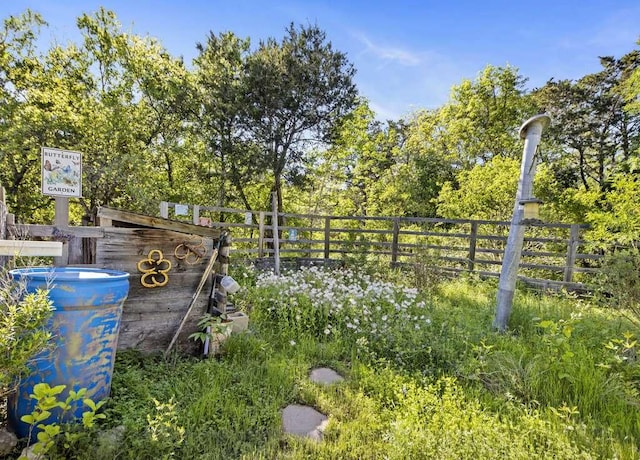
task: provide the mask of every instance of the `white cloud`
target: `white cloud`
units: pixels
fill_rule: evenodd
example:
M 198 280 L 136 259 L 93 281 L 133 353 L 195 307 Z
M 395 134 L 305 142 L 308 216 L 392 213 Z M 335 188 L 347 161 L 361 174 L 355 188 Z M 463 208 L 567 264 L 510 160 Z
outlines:
M 378 58 L 387 61 L 393 61 L 405 66 L 415 66 L 420 65 L 423 61 L 423 57 L 419 54 L 403 48 L 381 45 L 375 43 L 362 33 L 354 33 L 355 38 L 367 47 L 365 51 L 371 53 Z

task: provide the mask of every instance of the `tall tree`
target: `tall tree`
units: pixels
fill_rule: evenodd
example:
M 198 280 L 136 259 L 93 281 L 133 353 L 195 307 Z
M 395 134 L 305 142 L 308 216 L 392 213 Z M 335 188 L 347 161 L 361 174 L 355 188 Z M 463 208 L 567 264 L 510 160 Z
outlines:
M 44 208 L 47 199 L 36 193 L 39 174 L 39 150 L 42 145 L 83 151 L 84 191 L 80 203 L 86 215 L 90 216 L 98 205 L 115 205 L 147 209 L 158 190 L 158 178 L 170 173 L 162 150 L 176 135 L 181 121 L 174 108 L 184 98 L 185 70 L 180 60 L 173 59 L 155 40 L 124 33 L 113 12 L 101 9 L 92 15 L 83 14 L 76 20 L 83 37 L 81 44 L 55 45 L 42 55 L 36 55 L 33 47 L 34 33 L 25 20 L 10 18 L 6 23 L 20 33 L 5 34 L 5 41 L 13 37 L 2 62 L 3 92 L 14 95 L 11 112 L 5 111 L 2 118 L 9 128 L 4 133 L 6 150 L 1 157 L 4 168 L 3 182 L 13 185 L 12 194 L 15 198 L 14 211 L 21 217 L 33 216 L 34 208 Z M 31 24 L 38 24 L 38 17 L 31 15 Z
M 277 195 L 278 209 L 282 210 L 282 194 L 283 180 L 295 181 L 300 179 L 310 159 L 311 146 L 328 143 L 335 133 L 335 128 L 339 120 L 353 109 L 356 99 L 356 89 L 353 81 L 354 69 L 344 53 L 334 50 L 325 33 L 316 26 L 295 28 L 293 24 L 287 29 L 287 36 L 279 43 L 272 39 L 260 43 L 259 48 L 247 59 L 245 106 L 247 110 L 247 125 L 254 141 L 260 145 L 259 156 L 254 160 L 271 172 L 273 180 L 272 189 Z
M 519 127 L 535 110 L 524 89 L 526 79 L 518 74 L 516 68 L 487 66 L 474 80 L 465 80 L 452 88 L 450 100 L 443 106 L 437 109 L 418 112 L 408 123 L 407 138 L 404 149 L 411 173 L 404 176 L 410 195 L 405 208 L 407 213 L 432 217 L 436 215 L 437 199 L 444 184 L 452 190 L 456 190 L 458 185 L 458 175 L 478 165 L 485 164 L 496 158 L 519 158 L 521 154 L 521 144 L 517 132 Z
M 594 74 L 587 75 L 574 82 L 569 80 L 555 81 L 551 80 L 534 94 L 537 104 L 542 107 L 551 115 L 553 123 L 549 128 L 547 137 L 555 148 L 555 154 L 549 158 L 559 163 L 556 172 L 568 179 L 567 171 L 577 171 L 575 183 L 565 185 L 586 190 L 605 191 L 609 186 L 609 180 L 612 174 L 628 167 L 628 163 L 637 149 L 640 136 L 640 115 L 625 112 L 623 94 L 621 89 L 624 82 L 640 64 L 640 52 L 634 51 L 618 59 L 607 57 L 600 58 L 603 70 Z
M 231 32 L 222 33 L 217 36 L 211 32 L 205 44 L 197 44 L 199 55 L 194 61 L 197 86 L 196 129 L 206 145 L 206 162 L 213 162 L 213 174 L 218 175 L 216 184 L 218 188 L 217 202 L 218 206 L 226 206 L 232 187 L 239 202 L 247 209 L 252 209 L 253 205 L 247 193 L 247 184 L 255 180 L 264 169 L 262 163 L 254 160 L 256 147 L 247 134 L 245 97 L 246 93 L 245 67 L 249 53 L 250 40 L 239 38 Z
M 439 120 L 434 126 L 435 148 L 442 149 L 447 155 L 455 157 L 462 168 L 473 167 L 475 164 L 485 162 L 497 156 L 519 158 L 521 154 L 521 146 L 517 135 L 519 126 L 535 111 L 525 91 L 526 78 L 520 76 L 517 69 L 511 66 L 497 67 L 489 65 L 482 70 L 474 81 L 466 80 L 452 88 L 450 101 L 438 110 Z
M 315 199 L 320 200 L 328 199 L 330 189 L 334 192 L 333 207 L 339 207 L 339 213 L 345 214 L 376 215 L 393 213 L 407 203 L 397 194 L 394 177 L 398 175 L 401 166 L 401 148 L 404 141 L 404 127 L 402 123 L 389 122 L 385 123 L 375 120 L 375 115 L 365 100 L 361 100 L 356 108 L 340 122 L 335 140 L 330 148 L 325 151 L 315 174 L 322 178 Z M 337 210 L 325 208 L 325 212 L 334 212 Z M 393 204 L 398 204 L 397 209 Z
M 9 17 L 4 20 L 0 34 L 0 183 L 9 191 L 7 201 L 13 212 L 19 217 L 29 214 L 39 219 L 44 219 L 34 210 L 46 206 L 47 199 L 39 195 L 39 178 L 40 146 L 49 143 L 56 130 L 52 129 L 58 120 L 53 114 L 46 110 L 50 103 L 51 96 L 41 90 L 35 94 L 35 88 L 45 72 L 42 56 L 37 52 L 36 43 L 40 28 L 46 24 L 41 16 L 27 9 L 22 15 Z

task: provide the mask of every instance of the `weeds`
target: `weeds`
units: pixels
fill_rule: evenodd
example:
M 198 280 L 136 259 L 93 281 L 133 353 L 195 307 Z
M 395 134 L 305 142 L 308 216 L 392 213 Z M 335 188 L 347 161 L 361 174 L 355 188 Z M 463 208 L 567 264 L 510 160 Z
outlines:
M 575 299 L 520 292 L 516 296 L 509 334 L 491 332 L 495 285 L 470 280 L 442 282 L 425 293 L 361 273 L 310 268 L 278 277 L 271 274 L 248 273 L 250 281 L 235 299 L 249 311 L 252 332 L 227 339 L 217 360 L 180 359 L 173 363 L 133 353 L 118 353 L 112 387 L 112 400 L 105 410 L 108 426 L 124 425 L 125 436 L 119 446 L 118 458 L 296 459 L 447 458 L 527 459 L 532 458 L 638 458 L 637 441 L 640 437 L 640 402 L 636 388 L 640 373 L 636 356 L 638 329 L 615 312 L 596 309 Z M 317 443 L 281 434 L 281 410 L 290 403 L 310 404 L 329 416 L 330 421 L 323 442 Z M 308 382 L 310 368 L 327 365 L 339 370 L 347 379 L 339 385 L 324 387 Z M 101 458 L 99 444 L 86 439 L 75 458 Z

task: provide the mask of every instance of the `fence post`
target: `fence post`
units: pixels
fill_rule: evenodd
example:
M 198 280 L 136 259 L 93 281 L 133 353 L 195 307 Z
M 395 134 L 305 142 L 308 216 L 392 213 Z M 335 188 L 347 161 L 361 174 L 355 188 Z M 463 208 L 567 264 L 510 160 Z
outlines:
M 200 225 L 200 206 L 198 205 L 193 205 L 193 224 L 196 225 Z
M 265 222 L 265 215 L 264 211 L 260 211 L 259 216 L 259 227 L 258 250 L 258 258 L 264 258 L 264 244 Z
M 5 196 L 6 192 L 4 187 L 0 186 L 0 239 L 6 239 L 7 231 L 7 208 L 5 202 Z M 0 256 L 0 268 L 6 266 L 9 260 L 8 256 Z
M 324 259 L 329 259 L 330 253 L 330 216 L 326 216 L 325 219 L 324 240 Z
M 471 226 L 469 246 L 468 261 L 468 268 L 469 272 L 473 272 L 475 267 L 475 261 L 476 247 L 477 237 L 478 223 L 472 221 Z
M 392 244 L 391 249 L 391 267 L 393 268 L 397 264 L 398 252 L 399 228 L 399 219 L 394 219 L 393 222 Z
M 567 247 L 567 255 L 565 265 L 563 281 L 566 282 L 573 282 L 573 274 L 579 240 L 580 228 L 580 224 L 572 224 L 571 226 L 569 239 Z
M 278 226 L 279 214 L 277 196 L 277 192 L 273 191 L 272 194 L 272 216 L 273 238 L 274 260 L 275 270 L 275 274 L 279 276 L 280 274 L 280 253 L 279 230 Z
M 165 201 L 161 201 L 160 204 L 160 217 L 164 218 L 168 218 L 169 216 L 169 203 Z

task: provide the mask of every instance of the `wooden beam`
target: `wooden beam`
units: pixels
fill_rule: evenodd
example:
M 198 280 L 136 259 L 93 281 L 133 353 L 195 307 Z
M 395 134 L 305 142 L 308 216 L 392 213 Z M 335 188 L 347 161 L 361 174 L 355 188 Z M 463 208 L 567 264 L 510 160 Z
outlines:
M 167 230 L 184 233 L 199 235 L 218 239 L 221 233 L 220 229 L 206 227 L 168 219 L 164 218 L 154 217 L 136 213 L 104 207 L 99 207 L 97 215 L 100 218 L 108 218 L 115 222 L 120 222 L 144 227 Z
M 17 240 L 0 240 L 0 255 L 9 256 L 46 256 L 61 257 L 63 254 L 63 243 L 56 241 L 39 241 Z
M 80 238 L 100 238 L 104 237 L 104 231 L 102 227 L 82 226 L 68 227 L 61 229 L 53 225 L 19 224 L 11 226 L 14 228 L 9 228 L 10 233 L 18 235 L 27 235 L 30 237 L 50 237 L 63 238 L 69 236 Z

